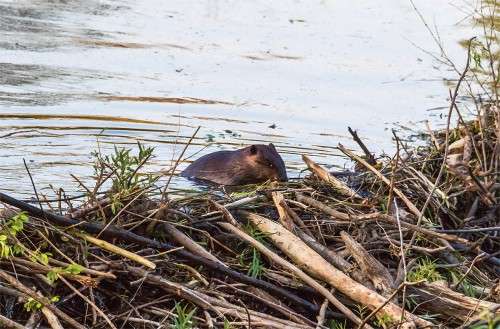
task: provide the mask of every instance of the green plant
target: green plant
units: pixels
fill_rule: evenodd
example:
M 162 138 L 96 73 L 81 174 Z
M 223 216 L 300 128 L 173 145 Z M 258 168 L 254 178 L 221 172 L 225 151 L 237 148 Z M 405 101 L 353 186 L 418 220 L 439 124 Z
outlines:
M 1 234 L 0 237 L 0 258 L 8 258 L 12 254 L 12 250 L 10 245 L 8 243 L 8 239 L 7 235 Z
M 227 329 L 232 329 L 232 326 L 227 318 L 224 318 L 224 327 L 222 328 Z
M 419 305 L 417 298 L 417 295 L 411 294 L 407 294 L 406 298 L 405 299 L 405 303 L 406 307 L 410 310 Z
M 43 306 L 43 304 L 35 299 L 31 297 L 29 297 L 23 306 L 25 310 L 29 312 L 38 310 L 42 308 Z M 60 296 L 56 295 L 52 297 L 51 296 L 50 301 L 51 303 L 55 303 L 59 302 L 60 298 Z
M 426 257 L 420 259 L 415 267 L 408 274 L 408 280 L 411 282 L 415 282 L 423 280 L 427 280 L 428 282 L 432 282 L 444 279 L 437 270 L 435 262 Z
M 138 151 L 137 155 L 132 155 L 132 149 L 114 147 L 114 153 L 110 155 L 103 155 L 98 152 L 93 152 L 93 155 L 96 159 L 94 166 L 94 169 L 96 176 L 102 176 L 104 170 L 110 171 L 112 183 L 112 189 L 115 193 L 118 192 L 129 191 L 142 186 L 141 183 L 139 169 L 144 166 L 147 161 L 153 156 L 154 147 L 145 147 L 138 141 Z
M 246 265 L 246 261 L 250 258 L 249 264 L 247 266 L 249 267 L 248 271 L 248 275 L 255 278 L 260 277 L 264 268 L 262 261 L 260 252 L 256 249 L 252 247 L 248 247 L 241 253 L 239 259 L 241 265 Z M 244 228 L 245 231 L 256 240 L 264 244 L 264 239 L 266 235 L 251 225 L 246 225 Z
M 355 304 L 356 308 L 356 313 L 357 311 L 358 316 L 360 319 L 364 319 L 365 318 L 367 314 L 366 314 L 368 309 L 365 305 Z
M 389 314 L 385 313 L 381 316 L 377 317 L 377 325 L 384 328 L 389 327 L 394 323 L 394 320 Z
M 347 324 L 346 320 L 341 321 L 339 320 L 333 319 L 329 321 L 329 328 L 332 329 L 345 329 L 347 328 Z
M 470 297 L 477 297 L 478 293 L 470 279 L 467 277 L 462 277 L 462 274 L 461 274 L 455 270 L 452 269 L 448 271 L 448 273 L 451 281 L 453 285 L 457 285 L 461 288 L 464 294 Z
M 111 194 L 110 197 L 111 202 L 110 203 L 110 207 L 113 214 L 115 215 L 118 211 L 120 209 L 124 206 L 123 202 L 122 202 L 119 194 Z
M 263 265 L 261 261 L 261 259 L 260 252 L 258 251 L 254 248 L 252 248 L 252 258 L 248 272 L 248 274 L 252 277 L 256 278 L 261 276 L 263 269 Z
M 176 315 L 177 315 L 174 320 L 174 329 L 189 329 L 194 328 L 193 317 L 196 310 L 196 308 L 195 308 L 188 312 L 188 305 L 183 306 L 182 307 L 180 303 L 176 303 L 175 305 Z
M 35 251 L 30 257 L 33 262 L 38 262 L 43 265 L 48 265 L 49 261 L 49 259 L 52 255 L 52 253 L 48 252 L 43 253 L 38 251 Z
M 461 282 L 460 286 L 462 289 L 465 295 L 467 296 L 476 298 L 477 296 L 477 292 L 472 283 L 469 282 L 469 280 L 465 279 Z
M 24 252 L 24 248 L 23 246 L 19 244 L 16 244 L 12 246 L 12 254 L 15 255 L 22 255 Z
M 24 225 L 28 220 L 28 215 L 24 212 L 20 212 L 11 218 L 7 224 L 8 228 L 8 232 L 14 236 L 15 236 L 24 229 Z
M 29 297 L 27 301 L 25 302 L 23 306 L 25 310 L 29 312 L 38 310 L 42 308 L 43 306 L 43 304 L 36 300 L 30 297 Z
M 236 191 L 231 193 L 230 196 L 233 199 L 238 199 L 254 195 L 255 193 L 255 189 L 248 190 Z
M 52 284 L 53 283 L 58 279 L 60 275 L 76 275 L 80 274 L 83 269 L 84 268 L 80 265 L 75 263 L 69 265 L 65 268 L 57 267 L 52 268 L 46 275 L 47 280 Z
M 24 212 L 20 212 L 14 216 L 7 222 L 6 226 L 0 232 L 0 258 L 8 258 L 13 255 L 17 255 L 22 253 L 23 249 L 20 245 L 16 244 L 13 245 L 9 244 L 9 236 L 14 237 L 20 232 L 24 229 L 24 225 L 28 220 L 28 215 Z

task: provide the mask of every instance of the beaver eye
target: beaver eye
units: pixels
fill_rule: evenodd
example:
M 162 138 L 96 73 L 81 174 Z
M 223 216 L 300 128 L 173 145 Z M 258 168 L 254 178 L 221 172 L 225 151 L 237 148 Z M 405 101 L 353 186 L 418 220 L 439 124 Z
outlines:
M 275 166 L 271 163 L 268 163 L 268 165 L 271 169 L 272 168 Z

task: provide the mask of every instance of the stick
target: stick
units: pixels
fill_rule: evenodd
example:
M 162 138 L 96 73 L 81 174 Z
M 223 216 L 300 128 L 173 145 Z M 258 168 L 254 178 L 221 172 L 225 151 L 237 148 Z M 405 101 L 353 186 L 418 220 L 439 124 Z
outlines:
M 389 303 L 397 294 L 401 289 L 407 285 L 410 285 L 419 283 L 421 282 L 417 282 L 411 283 L 403 282 L 398 288 L 394 290 L 394 291 L 387 299 L 387 300 L 376 309 L 373 310 L 363 321 L 359 326 L 358 329 L 363 329 L 366 325 L 367 322 L 383 307 Z
M 377 290 L 382 290 L 382 295 L 386 296 L 393 287 L 394 280 L 388 269 L 384 266 L 350 235 L 346 231 L 341 231 L 340 234 L 345 245 L 365 275 L 369 277 Z
M 349 187 L 342 181 L 333 176 L 325 169 L 316 163 L 306 155 L 302 155 L 302 159 L 306 164 L 311 172 L 312 172 L 319 178 L 327 183 L 331 185 L 341 193 L 349 197 L 354 197 L 362 199 L 362 197 L 357 193 Z
M 78 233 L 76 235 L 85 240 L 97 246 L 110 252 L 132 260 L 149 268 L 154 269 L 156 268 L 156 265 L 152 262 L 143 257 L 129 251 L 107 242 L 100 239 L 95 238 L 87 234 Z
M 48 308 L 44 307 L 42 307 L 41 311 L 42 313 L 45 317 L 48 323 L 52 329 L 64 329 L 56 315 L 50 310 Z
M 296 197 L 299 202 L 301 202 L 318 209 L 331 216 L 340 219 L 344 221 L 348 221 L 352 220 L 350 215 L 346 213 L 340 212 L 312 198 L 305 196 L 301 194 L 296 194 Z
M 325 321 L 326 310 L 328 307 L 329 301 L 326 297 L 325 299 L 321 306 L 319 314 L 317 316 L 317 324 L 316 329 L 320 329 L 323 327 L 324 319 Z
M 433 130 L 431 128 L 428 120 L 425 121 L 426 127 L 431 138 L 431 140 L 435 148 L 439 151 L 441 147 L 435 135 Z
M 355 142 L 358 144 L 365 154 L 366 157 L 369 164 L 374 165 L 376 164 L 376 161 L 373 155 L 373 153 L 371 153 L 363 142 L 359 137 L 357 133 L 357 131 L 351 129 L 351 127 L 347 127 L 349 132 L 352 136 Z
M 169 223 L 165 222 L 161 224 L 165 230 L 175 241 L 194 254 L 208 259 L 214 262 L 220 263 L 221 265 L 226 266 L 226 265 L 205 249 L 181 231 L 177 229 L 174 225 Z

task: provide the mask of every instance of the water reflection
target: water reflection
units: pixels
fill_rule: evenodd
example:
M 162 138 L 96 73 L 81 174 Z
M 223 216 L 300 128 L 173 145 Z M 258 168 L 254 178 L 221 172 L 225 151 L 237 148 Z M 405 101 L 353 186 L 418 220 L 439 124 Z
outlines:
M 0 48 L 11 50 L 23 50 L 44 51 L 72 44 L 71 38 L 75 36 L 83 36 L 95 38 L 108 36 L 108 32 L 89 28 L 85 28 L 66 20 L 66 15 L 91 15 L 108 16 L 128 8 L 115 1 L 111 2 L 90 0 L 86 1 L 50 1 L 13 1 L 0 3 L 0 30 L 2 34 L 2 40 L 0 44 Z
M 0 105 L 7 105 L 30 106 L 30 107 L 54 105 L 70 101 L 82 100 L 93 96 L 88 94 L 82 94 L 78 84 L 81 84 L 84 80 L 109 79 L 112 77 L 102 72 L 87 70 L 71 70 L 61 67 L 56 66 L 24 64 L 0 63 Z M 65 91 L 61 92 L 60 87 L 65 86 Z

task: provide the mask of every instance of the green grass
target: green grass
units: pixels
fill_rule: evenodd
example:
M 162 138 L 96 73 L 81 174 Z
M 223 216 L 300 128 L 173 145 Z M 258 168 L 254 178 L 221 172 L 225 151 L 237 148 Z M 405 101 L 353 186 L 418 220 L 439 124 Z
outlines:
M 420 258 L 417 264 L 408 274 L 408 280 L 411 282 L 415 282 L 425 280 L 431 282 L 442 280 L 443 278 L 439 272 L 436 267 L 435 261 L 425 257 Z
M 194 324 L 193 317 L 195 313 L 196 309 L 197 308 L 194 308 L 190 311 L 188 311 L 189 305 L 187 305 L 181 306 L 181 303 L 176 303 L 175 308 L 177 317 L 174 319 L 173 328 L 176 329 L 190 329 L 195 327 Z
M 329 328 L 332 329 L 347 329 L 347 324 L 346 320 L 340 321 L 342 320 L 340 320 L 333 319 L 329 321 Z
M 247 247 L 240 255 L 239 260 L 241 265 L 248 267 L 248 275 L 252 277 L 256 278 L 260 277 L 263 271 L 264 267 L 261 256 L 260 252 L 256 249 L 252 247 Z M 244 228 L 245 231 L 256 240 L 264 244 L 265 243 L 264 239 L 266 235 L 251 225 L 246 225 Z

